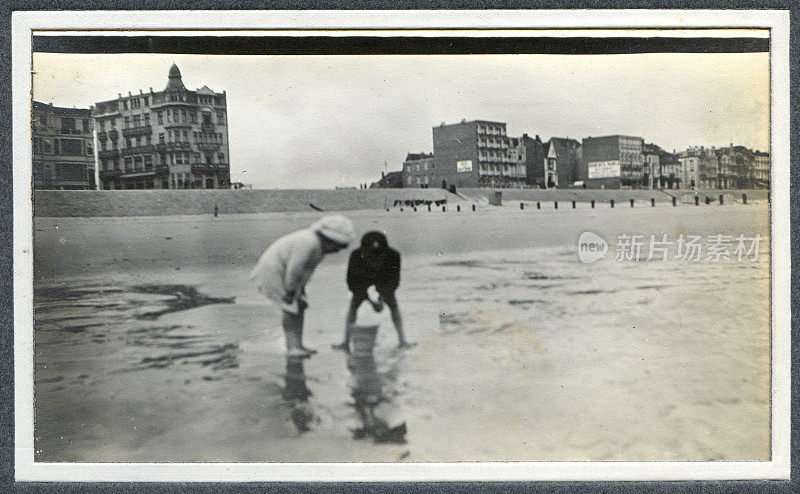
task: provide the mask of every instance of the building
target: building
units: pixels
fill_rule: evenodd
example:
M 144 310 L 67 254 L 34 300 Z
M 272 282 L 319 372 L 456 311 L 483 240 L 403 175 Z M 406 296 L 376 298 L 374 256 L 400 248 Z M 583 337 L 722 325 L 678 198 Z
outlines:
M 544 144 L 538 134 L 532 139 L 525 133 L 522 138 L 526 151 L 526 158 L 527 185 L 543 188 L 568 187 L 575 183 L 582 152 L 580 143 L 575 139 L 554 137 Z
M 526 167 L 526 181 L 527 185 L 543 188 L 547 188 L 551 182 L 555 187 L 555 182 L 553 179 L 555 173 L 554 169 L 549 170 L 549 176 L 548 176 L 545 146 L 538 134 L 533 139 L 527 134 L 523 134 L 522 141 L 526 154 L 525 169 Z
M 388 173 L 382 172 L 382 178 L 377 182 L 370 184 L 369 188 L 403 188 L 403 175 L 404 175 L 402 171 L 393 171 Z
M 683 167 L 676 154 L 667 152 L 658 147 L 659 163 L 660 168 L 659 185 L 660 188 L 675 189 L 681 188 L 682 182 Z
M 699 175 L 700 163 L 703 156 L 699 151 L 695 152 L 682 153 L 679 155 L 678 160 L 681 164 L 681 183 L 683 183 L 685 188 L 694 189 L 699 185 Z
M 403 165 L 402 174 L 402 186 L 410 188 L 414 187 L 421 188 L 428 188 L 433 181 L 432 179 L 434 170 L 434 156 L 432 153 L 428 154 L 424 153 L 408 153 Z
M 643 149 L 644 143 L 641 137 L 615 135 L 594 138 L 590 137 L 582 139 L 582 157 L 576 178 L 583 181 L 588 188 L 618 188 L 622 186 L 639 188 L 646 185 L 644 174 L 644 158 Z
M 765 188 L 769 188 L 771 180 L 771 166 L 770 153 L 757 150 L 754 153 L 754 186 Z
M 205 86 L 193 92 L 185 87 L 178 67 L 173 64 L 169 71 L 167 85 L 163 91 L 145 93 L 120 95 L 115 99 L 96 103 L 93 108 L 94 127 L 97 133 L 99 178 L 103 189 L 213 189 L 230 187 L 230 180 L 227 109 L 226 92 L 217 93 Z
M 582 158 L 582 148 L 581 143 L 573 139 L 552 137 L 546 146 L 548 173 L 552 162 L 554 164 L 555 172 L 555 187 L 567 187 L 573 185 L 576 181 L 579 164 Z
M 716 150 L 718 162 L 718 178 L 719 188 L 749 188 L 754 186 L 756 182 L 755 177 L 755 153 L 743 146 L 734 146 L 732 143 L 729 147 Z
M 717 154 L 715 148 L 706 148 L 703 146 L 694 146 L 679 154 L 678 159 L 681 164 L 681 180 L 685 188 L 692 189 L 696 187 L 712 189 L 720 187 L 719 182 L 719 169 Z
M 660 157 L 660 148 L 654 144 L 644 144 L 642 150 L 644 160 L 643 171 L 644 176 L 643 183 L 645 182 L 648 189 L 659 188 L 658 178 L 661 174 Z
M 522 139 L 507 137 L 505 123 L 479 120 L 471 121 L 462 120 L 459 124 L 443 124 L 433 128 L 434 160 L 434 172 L 431 177 L 433 183 L 445 188 L 452 185 L 458 187 L 473 187 L 490 186 L 494 187 L 521 186 L 526 183 L 525 154 L 525 147 Z
M 91 113 L 89 109 L 64 108 L 34 101 L 32 111 L 32 169 L 34 189 L 88 190 L 95 189 L 95 173 Z

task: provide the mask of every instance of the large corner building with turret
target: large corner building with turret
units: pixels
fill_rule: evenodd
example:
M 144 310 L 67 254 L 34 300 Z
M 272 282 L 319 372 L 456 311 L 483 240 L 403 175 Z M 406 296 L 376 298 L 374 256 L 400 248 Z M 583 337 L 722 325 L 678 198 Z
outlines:
M 120 95 L 115 99 L 96 103 L 91 109 L 97 141 L 97 162 L 101 189 L 214 189 L 230 187 L 228 128 L 225 92 L 217 93 L 205 86 L 195 91 L 185 88 L 179 68 L 173 64 L 169 71 L 168 82 L 164 91 L 154 92 L 152 88 L 146 93 Z

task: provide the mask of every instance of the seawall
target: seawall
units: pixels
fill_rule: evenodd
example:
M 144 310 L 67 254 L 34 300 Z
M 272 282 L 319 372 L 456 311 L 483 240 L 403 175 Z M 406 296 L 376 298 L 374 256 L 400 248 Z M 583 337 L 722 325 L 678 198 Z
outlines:
M 241 190 L 153 190 L 77 191 L 36 190 L 33 195 L 34 217 L 109 217 L 213 214 L 216 204 L 220 214 L 302 211 L 312 211 L 315 207 L 325 211 L 341 211 L 391 208 L 395 201 L 411 200 L 461 202 L 460 198 L 442 189 L 294 190 Z

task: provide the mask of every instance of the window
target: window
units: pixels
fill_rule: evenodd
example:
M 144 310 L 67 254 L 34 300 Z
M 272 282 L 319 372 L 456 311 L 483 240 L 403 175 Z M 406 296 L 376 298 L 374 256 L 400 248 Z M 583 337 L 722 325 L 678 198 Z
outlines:
M 157 114 L 158 123 L 161 124 L 163 124 L 163 113 L 162 111 L 158 111 Z
M 132 147 L 131 140 L 130 138 L 125 138 L 126 146 L 127 148 L 131 148 Z
M 148 107 L 149 105 L 149 98 L 150 97 L 146 96 L 144 98 L 144 106 Z
M 218 162 L 220 163 L 224 163 L 225 161 L 225 154 L 221 152 L 217 154 Z
M 224 117 L 224 113 L 222 112 L 218 112 L 217 116 L 219 125 L 220 124 L 223 125 L 225 124 Z
M 126 129 L 130 127 L 130 117 L 126 116 L 124 118 L 124 128 Z
M 197 140 L 197 132 L 193 132 L 193 138 L 196 142 Z
M 126 171 L 134 169 L 133 168 L 133 158 L 131 157 L 127 157 L 124 159 L 124 163 L 125 169 Z
M 183 133 L 183 140 L 188 142 L 188 131 L 184 130 Z
M 59 139 L 55 139 L 53 140 L 54 146 L 54 154 L 59 155 L 61 154 L 60 145 L 60 141 Z
M 42 126 L 47 126 L 47 115 L 45 114 L 41 114 L 39 117 L 39 121 Z
M 174 131 L 170 130 L 168 132 L 168 142 L 173 142 L 173 132 Z
M 61 117 L 61 133 L 73 133 L 76 129 L 76 119 L 67 117 Z
M 175 153 L 175 163 L 178 164 L 183 164 L 183 154 L 181 153 Z
M 123 105 L 123 109 L 126 110 L 128 109 L 128 106 L 127 101 L 123 101 L 122 103 Z
M 165 141 L 165 137 L 163 132 L 161 133 L 159 133 L 159 143 L 163 144 Z
M 141 124 L 141 117 L 140 115 L 136 115 L 134 116 L 133 117 L 133 127 L 139 127 Z
M 89 155 L 93 155 L 93 145 L 91 141 L 86 141 L 86 154 Z
M 187 120 L 187 114 L 186 110 L 182 110 L 181 113 L 181 120 L 182 122 L 186 122 Z
M 89 132 L 90 128 L 89 127 L 89 119 L 82 119 L 82 124 L 83 132 Z

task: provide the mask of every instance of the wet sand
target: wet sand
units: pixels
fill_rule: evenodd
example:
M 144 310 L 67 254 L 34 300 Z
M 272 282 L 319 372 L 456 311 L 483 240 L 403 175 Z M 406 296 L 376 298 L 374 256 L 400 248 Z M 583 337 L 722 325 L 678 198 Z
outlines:
M 388 311 L 376 315 L 364 304 L 358 322 L 381 324 L 374 356 L 383 399 L 375 412 L 390 424 L 407 423 L 406 443 L 379 444 L 352 436 L 360 424 L 351 396 L 354 377 L 344 354 L 329 349 L 341 336 L 348 298 L 344 277 L 347 252 L 328 257 L 308 285 L 307 344 L 320 352 L 303 364 L 310 429 L 301 433 L 286 394 L 288 376 L 298 377 L 285 361 L 279 311 L 258 296 L 246 274 L 270 241 L 317 218 L 319 213 L 281 213 L 211 217 L 35 218 L 35 448 L 37 461 L 376 461 L 765 460 L 769 458 L 769 394 L 768 207 L 763 203 L 717 207 L 672 207 L 522 211 L 509 207 L 471 213 L 357 211 L 350 213 L 360 232 L 381 228 L 404 257 L 399 298 L 409 338 L 419 346 L 399 353 Z M 661 235 L 762 234 L 761 254 L 757 262 L 614 261 L 614 238 L 620 234 Z M 578 235 L 587 230 L 600 234 L 611 244 L 608 258 L 592 264 L 581 264 L 576 253 Z

